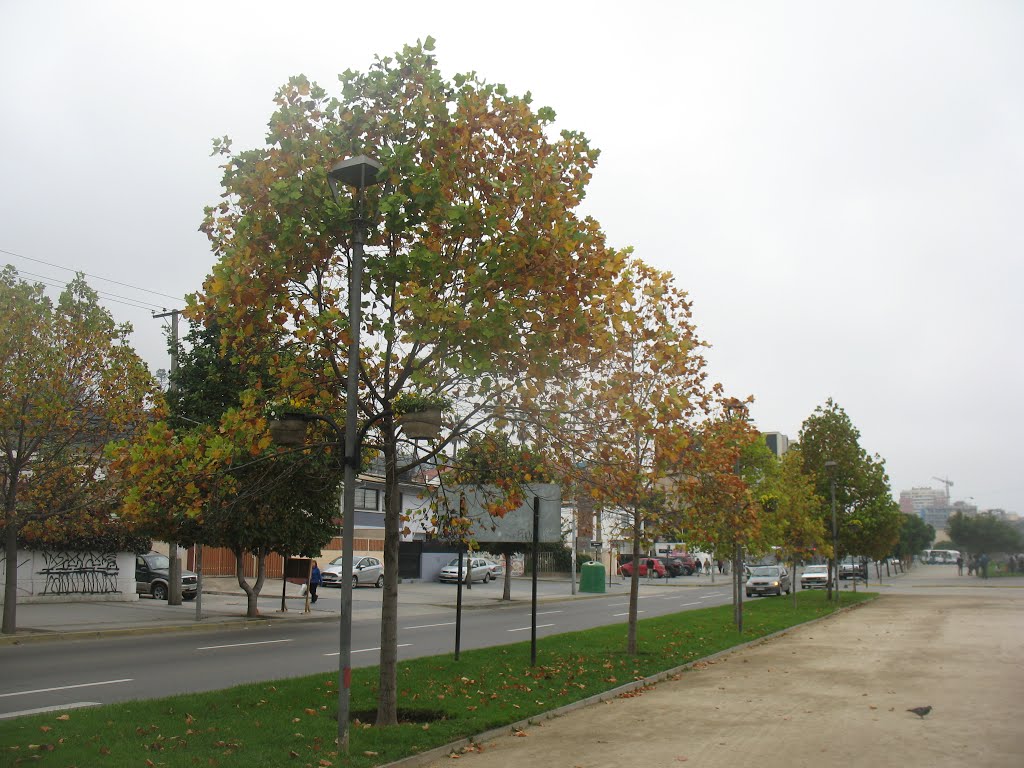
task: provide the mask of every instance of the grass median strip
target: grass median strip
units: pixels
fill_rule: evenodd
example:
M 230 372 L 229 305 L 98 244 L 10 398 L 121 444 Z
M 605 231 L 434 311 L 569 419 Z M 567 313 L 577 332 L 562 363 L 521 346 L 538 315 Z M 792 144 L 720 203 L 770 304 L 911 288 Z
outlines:
M 624 652 L 627 628 L 624 622 L 581 632 L 547 636 L 538 640 L 538 666 L 529 667 L 529 642 L 462 652 L 459 662 L 449 655 L 413 659 L 399 663 L 400 725 L 380 728 L 371 725 L 376 708 L 377 667 L 354 669 L 352 691 L 353 723 L 350 758 L 339 756 L 336 746 L 337 681 L 335 675 L 325 674 L 246 685 L 223 690 L 0 721 L 0 764 L 89 768 L 208 766 L 219 768 L 277 768 L 281 766 L 377 766 L 538 715 L 829 613 L 824 593 L 800 594 L 795 609 L 791 597 L 746 601 L 743 635 L 736 634 L 730 604 L 642 620 L 639 625 L 640 653 L 633 657 Z M 843 594 L 843 606 L 871 598 L 871 593 Z

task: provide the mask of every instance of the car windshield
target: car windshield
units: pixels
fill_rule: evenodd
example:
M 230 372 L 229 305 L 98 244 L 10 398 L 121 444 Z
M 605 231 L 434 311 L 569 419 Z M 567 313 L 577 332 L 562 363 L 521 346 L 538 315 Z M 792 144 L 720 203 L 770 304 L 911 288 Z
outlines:
M 161 554 L 159 555 L 148 556 L 147 560 L 150 567 L 155 570 L 169 570 L 169 558 Z
M 805 573 L 827 573 L 828 566 L 822 565 L 814 565 L 810 566 L 806 566 Z
M 777 577 L 779 574 L 779 568 L 775 567 L 754 567 L 751 572 L 751 576 L 764 577 Z
M 330 562 L 330 565 L 342 565 L 344 561 L 344 556 L 339 556 Z
M 459 560 L 458 558 L 454 558 L 446 565 L 457 567 L 459 564 Z M 463 563 L 464 567 L 468 562 L 469 561 L 464 559 Z

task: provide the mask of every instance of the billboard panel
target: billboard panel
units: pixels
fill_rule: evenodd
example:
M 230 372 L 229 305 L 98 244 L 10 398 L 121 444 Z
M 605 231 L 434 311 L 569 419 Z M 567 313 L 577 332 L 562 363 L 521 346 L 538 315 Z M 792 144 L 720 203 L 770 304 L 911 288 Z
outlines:
M 445 488 L 442 502 L 457 515 L 460 508 L 460 497 L 464 497 L 466 516 L 472 520 L 471 537 L 480 542 L 504 542 L 529 543 L 533 541 L 533 509 L 535 497 L 540 499 L 539 520 L 539 541 L 549 543 L 561 541 L 560 513 L 561 509 L 561 487 L 554 484 L 534 484 L 526 487 L 527 491 L 526 500 L 522 506 L 509 512 L 503 517 L 493 517 L 487 510 L 487 502 L 493 502 L 499 492 L 493 488 L 463 487 Z

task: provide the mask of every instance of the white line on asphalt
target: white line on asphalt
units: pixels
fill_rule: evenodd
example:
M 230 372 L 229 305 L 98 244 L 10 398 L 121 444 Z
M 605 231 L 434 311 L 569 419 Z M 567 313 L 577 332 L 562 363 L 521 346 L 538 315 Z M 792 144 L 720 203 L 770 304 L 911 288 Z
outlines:
M 35 714 L 87 707 L 100 706 L 101 702 L 75 702 L 66 704 L 53 706 L 30 709 L 7 713 L 0 714 L 0 719 L 6 719 Z
M 725 593 L 714 593 L 712 594 L 705 595 L 697 597 L 699 600 L 703 600 L 722 597 Z
M 353 654 L 367 652 L 381 651 L 380 647 L 374 647 L 372 648 L 358 649 L 354 649 L 350 652 Z M 334 652 L 330 653 L 326 653 L 323 655 L 328 657 L 340 655 L 340 652 Z M 404 647 L 408 647 L 412 644 L 400 644 L 396 647 L 400 648 Z
M 132 682 L 134 679 L 121 679 L 63 686 L 32 690 L 0 694 L 0 698 L 13 696 L 26 695 L 72 689 L 96 686 Z
M 533 627 L 523 627 L 521 628 L 507 629 L 508 632 L 512 632 L 529 630 Z M 537 625 L 537 629 L 551 627 L 556 625 L 554 624 L 540 624 L 542 625 Z
M 230 648 L 281 643 L 292 642 L 292 639 L 282 639 L 278 640 L 258 641 L 247 643 L 230 644 L 224 645 L 200 647 L 195 650 L 208 650 Z
M 456 622 L 448 622 L 444 623 L 439 623 L 435 624 L 412 626 L 404 628 L 410 630 L 428 628 L 432 628 L 446 626 L 451 626 L 456 624 Z
M 615 617 L 628 616 L 628 611 L 627 613 L 622 613 L 612 615 Z M 638 614 L 643 613 L 645 613 L 645 611 L 637 611 Z
M 686 603 L 680 604 L 680 607 L 691 606 L 701 604 L 698 602 L 688 602 L 690 603 Z

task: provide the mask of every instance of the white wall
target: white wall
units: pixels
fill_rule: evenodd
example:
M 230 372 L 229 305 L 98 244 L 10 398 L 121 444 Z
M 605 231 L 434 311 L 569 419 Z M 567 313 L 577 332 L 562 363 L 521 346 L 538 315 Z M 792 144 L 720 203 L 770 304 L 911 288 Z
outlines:
M 17 554 L 17 603 L 112 601 L 133 601 L 138 599 L 135 588 L 135 555 L 131 553 L 42 552 L 19 550 Z M 0 552 L 0 584 L 6 579 L 6 560 Z M 0 589 L 0 604 L 4 600 Z

